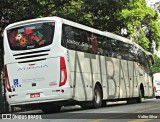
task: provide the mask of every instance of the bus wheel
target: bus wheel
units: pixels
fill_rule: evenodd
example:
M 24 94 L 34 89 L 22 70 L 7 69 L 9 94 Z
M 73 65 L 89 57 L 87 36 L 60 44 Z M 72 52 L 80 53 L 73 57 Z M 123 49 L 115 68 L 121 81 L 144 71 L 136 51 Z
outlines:
M 127 104 L 132 104 L 137 103 L 138 100 L 135 98 L 128 98 L 127 100 Z
M 59 112 L 61 110 L 61 106 L 57 105 L 45 105 L 41 108 L 44 113 L 49 114 L 47 113 L 52 113 Z
M 92 108 L 92 102 L 90 101 L 86 101 L 88 102 L 84 102 L 80 104 L 83 110 L 84 109 L 88 109 Z
M 107 102 L 108 101 L 104 100 L 102 101 L 102 105 L 100 106 L 105 107 L 107 106 Z
M 142 89 L 140 89 L 139 96 L 137 100 L 138 103 L 142 103 L 144 99 L 142 93 L 143 93 Z
M 102 92 L 101 88 L 97 85 L 96 84 L 94 91 L 94 95 L 93 104 L 93 108 L 100 108 L 102 105 Z

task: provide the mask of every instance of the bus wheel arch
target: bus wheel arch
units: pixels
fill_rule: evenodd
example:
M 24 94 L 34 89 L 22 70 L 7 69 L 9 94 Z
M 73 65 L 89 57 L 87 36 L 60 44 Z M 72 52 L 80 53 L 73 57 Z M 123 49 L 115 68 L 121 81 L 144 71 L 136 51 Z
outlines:
M 103 94 L 102 86 L 100 82 L 96 82 L 95 86 L 94 87 L 93 101 L 93 108 L 100 108 L 102 106 Z

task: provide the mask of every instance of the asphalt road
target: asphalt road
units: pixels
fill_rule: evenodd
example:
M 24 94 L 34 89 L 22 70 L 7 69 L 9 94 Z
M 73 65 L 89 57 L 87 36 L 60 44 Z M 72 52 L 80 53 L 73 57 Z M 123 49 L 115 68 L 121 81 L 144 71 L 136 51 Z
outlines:
M 143 103 L 129 104 L 126 103 L 126 101 L 116 102 L 111 103 L 113 102 L 108 103 L 106 107 L 101 108 L 97 109 L 88 109 L 84 110 L 79 106 L 75 106 L 63 107 L 59 113 L 45 114 L 40 110 L 29 111 L 14 113 L 15 115 L 19 115 L 23 116 L 23 115 L 27 116 L 34 115 L 39 115 L 37 116 L 43 119 L 41 120 L 37 120 L 37 122 L 41 122 L 39 121 L 46 122 L 63 122 L 61 121 L 70 122 L 110 122 L 108 121 L 115 122 L 137 122 L 152 121 L 156 122 L 160 121 L 160 99 L 146 99 L 148 100 L 144 100 Z

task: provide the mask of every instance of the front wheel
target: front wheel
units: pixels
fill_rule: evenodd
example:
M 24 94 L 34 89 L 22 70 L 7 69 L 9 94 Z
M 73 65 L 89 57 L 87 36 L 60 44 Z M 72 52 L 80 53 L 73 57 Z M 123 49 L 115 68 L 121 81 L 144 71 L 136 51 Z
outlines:
M 101 88 L 97 85 L 96 84 L 94 91 L 94 95 L 93 104 L 93 108 L 100 108 L 102 105 L 102 92 Z

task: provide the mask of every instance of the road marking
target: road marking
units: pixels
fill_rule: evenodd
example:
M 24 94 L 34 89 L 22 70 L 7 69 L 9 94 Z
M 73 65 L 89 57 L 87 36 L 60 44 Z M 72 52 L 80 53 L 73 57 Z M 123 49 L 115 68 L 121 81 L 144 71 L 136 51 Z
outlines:
M 110 119 L 116 119 L 116 118 L 128 115 L 136 113 L 140 113 L 144 112 L 153 110 L 160 109 L 160 106 L 158 106 L 158 107 L 150 109 L 142 110 L 131 113 L 129 113 L 123 114 L 123 113 L 117 116 L 110 116 L 104 119 L 100 119 L 88 121 L 91 122 L 99 122 L 103 120 Z M 154 120 L 152 119 L 145 119 L 141 118 L 143 119 L 136 119 L 128 122 L 143 122 L 151 120 Z M 159 116 L 160 116 L 160 115 L 156 115 Z M 142 113 L 144 114 L 146 113 Z M 128 117 L 128 119 L 129 119 L 129 118 Z
M 152 120 L 153 119 L 135 119 L 137 120 L 127 121 L 130 122 L 144 122 Z

